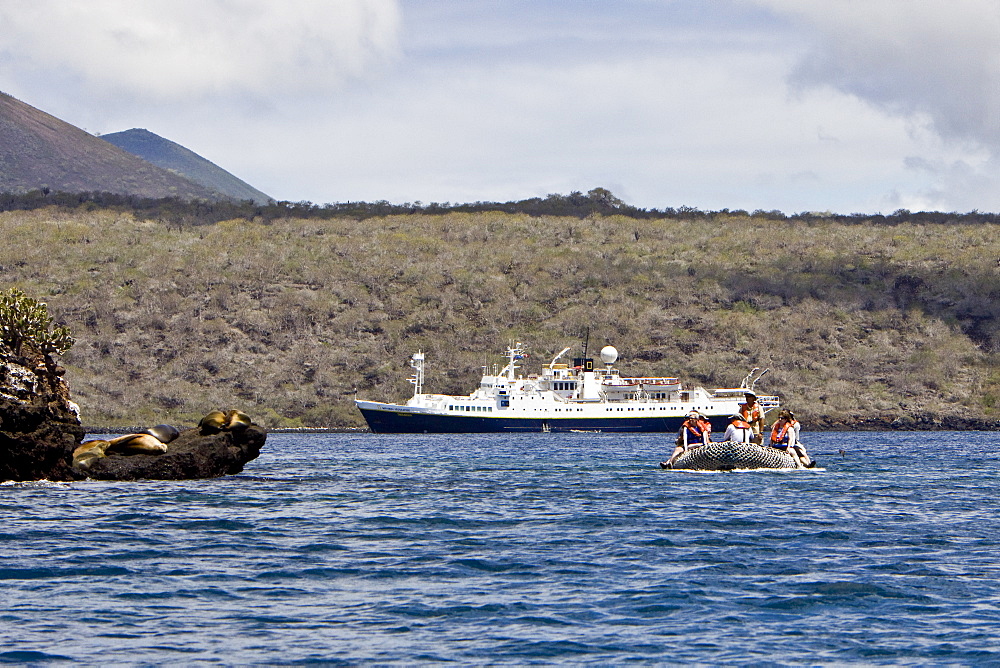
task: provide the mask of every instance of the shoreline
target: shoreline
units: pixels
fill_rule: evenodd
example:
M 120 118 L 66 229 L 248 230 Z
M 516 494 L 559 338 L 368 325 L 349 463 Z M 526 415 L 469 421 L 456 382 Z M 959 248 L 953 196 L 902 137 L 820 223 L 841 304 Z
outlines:
M 811 433 L 834 432 L 903 432 L 959 431 L 970 432 L 976 431 L 989 432 L 1000 430 L 1000 422 L 993 421 L 965 420 L 958 421 L 940 420 L 906 424 L 897 419 L 891 422 L 866 420 L 849 423 L 820 421 L 816 424 L 803 425 L 804 430 Z M 267 433 L 316 434 L 332 433 L 349 434 L 373 434 L 367 427 L 302 427 L 300 428 L 265 428 Z M 137 433 L 150 427 L 133 425 L 120 427 L 92 426 L 84 426 L 86 434 L 122 434 Z M 651 433 L 673 434 L 675 432 L 646 432 Z M 621 432 L 631 434 L 640 432 Z

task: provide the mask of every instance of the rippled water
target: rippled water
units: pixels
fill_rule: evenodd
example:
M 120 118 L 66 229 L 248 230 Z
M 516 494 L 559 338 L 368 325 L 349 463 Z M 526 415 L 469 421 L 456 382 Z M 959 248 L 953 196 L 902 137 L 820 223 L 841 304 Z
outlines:
M 3 484 L 0 488 L 0 661 L 31 664 L 67 659 L 89 663 L 412 663 L 454 661 L 469 664 L 773 663 L 1000 664 L 1000 523 L 995 486 L 1000 461 L 993 433 L 810 434 L 807 442 L 826 470 L 714 474 L 661 471 L 656 464 L 669 454 L 668 436 L 572 434 L 482 435 L 271 435 L 262 456 L 237 477 L 185 482 Z

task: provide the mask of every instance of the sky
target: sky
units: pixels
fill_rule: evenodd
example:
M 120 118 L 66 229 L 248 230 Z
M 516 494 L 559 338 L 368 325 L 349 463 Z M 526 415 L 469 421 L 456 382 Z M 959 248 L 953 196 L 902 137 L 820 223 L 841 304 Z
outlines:
M 279 200 L 325 203 L 353 201 L 440 202 L 506 201 L 603 187 L 633 206 L 797 212 L 1000 211 L 1000 3 L 990 0 L 285 0 L 0 0 L 0 90 L 96 135 L 140 127 L 183 145 Z

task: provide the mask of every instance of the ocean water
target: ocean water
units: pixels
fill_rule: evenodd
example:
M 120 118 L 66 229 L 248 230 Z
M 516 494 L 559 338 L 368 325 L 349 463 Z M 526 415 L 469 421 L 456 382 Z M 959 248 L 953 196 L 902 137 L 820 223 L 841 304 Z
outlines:
M 669 435 L 553 434 L 495 435 L 270 435 L 263 454 L 240 475 L 214 480 L 171 482 L 4 483 L 0 492 L 0 663 L 300 665 L 305 664 L 733 664 L 1000 665 L 1000 516 L 996 490 L 1000 457 L 995 433 L 809 433 L 806 442 L 824 470 L 734 473 L 685 473 L 658 469 L 671 450 Z

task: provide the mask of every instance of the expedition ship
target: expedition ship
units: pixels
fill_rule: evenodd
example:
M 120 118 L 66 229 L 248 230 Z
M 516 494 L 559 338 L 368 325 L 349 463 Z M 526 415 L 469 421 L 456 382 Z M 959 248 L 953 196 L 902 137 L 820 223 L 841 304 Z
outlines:
M 564 349 L 536 374 L 522 375 L 519 364 L 526 356 L 523 345 L 516 343 L 506 349 L 507 364 L 501 369 L 485 368 L 479 387 L 468 396 L 423 393 L 425 357 L 421 351 L 413 355 L 410 362 L 415 374 L 409 379 L 414 386 L 414 395 L 403 405 L 355 399 L 371 431 L 377 433 L 458 433 L 591 431 L 614 432 L 676 432 L 689 412 L 697 411 L 710 420 L 714 431 L 724 430 L 731 415 L 737 412 L 744 396 L 767 371 L 752 370 L 737 388 L 708 389 L 698 386 L 684 387 L 676 377 L 623 377 L 614 366 L 619 352 L 612 346 L 605 346 L 599 353 L 603 368 L 595 366 L 593 358 L 575 358 L 571 364 L 559 361 L 571 348 Z M 778 396 L 756 395 L 765 413 L 779 406 Z

